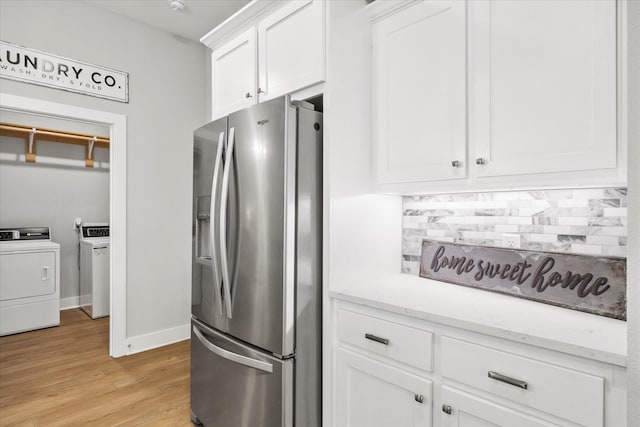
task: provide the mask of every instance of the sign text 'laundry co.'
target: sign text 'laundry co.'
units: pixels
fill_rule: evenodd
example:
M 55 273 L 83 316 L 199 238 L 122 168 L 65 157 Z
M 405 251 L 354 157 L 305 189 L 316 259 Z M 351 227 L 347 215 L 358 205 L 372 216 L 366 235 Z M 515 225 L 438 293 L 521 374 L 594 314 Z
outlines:
M 84 94 L 128 103 L 128 73 L 82 62 L 27 48 L 0 40 L 0 77 Z

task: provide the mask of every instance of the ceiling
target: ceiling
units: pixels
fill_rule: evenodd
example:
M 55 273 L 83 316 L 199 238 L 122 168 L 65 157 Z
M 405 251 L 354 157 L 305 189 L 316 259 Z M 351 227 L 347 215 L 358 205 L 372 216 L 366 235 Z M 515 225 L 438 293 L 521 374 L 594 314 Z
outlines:
M 247 4 L 251 0 L 184 0 L 185 8 L 180 11 L 172 11 L 169 5 L 169 0 L 84 0 L 88 3 L 171 33 L 199 42 L 200 38 L 237 11 Z

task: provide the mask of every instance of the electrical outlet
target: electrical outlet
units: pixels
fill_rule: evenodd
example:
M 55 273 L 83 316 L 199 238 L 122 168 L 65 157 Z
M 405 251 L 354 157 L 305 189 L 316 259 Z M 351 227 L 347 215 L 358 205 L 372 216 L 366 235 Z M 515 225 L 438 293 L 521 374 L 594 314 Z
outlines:
M 520 248 L 521 246 L 521 236 L 518 234 L 512 234 L 504 233 L 502 239 L 502 244 L 504 247 L 511 248 Z

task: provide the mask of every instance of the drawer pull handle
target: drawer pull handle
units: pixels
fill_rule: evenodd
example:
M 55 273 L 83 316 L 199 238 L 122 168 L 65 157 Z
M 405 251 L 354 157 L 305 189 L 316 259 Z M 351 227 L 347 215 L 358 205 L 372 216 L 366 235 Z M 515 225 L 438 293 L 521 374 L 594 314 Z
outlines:
M 442 411 L 447 414 L 450 415 L 452 414 L 452 407 L 449 405 L 443 404 L 442 407 Z
M 387 345 L 389 344 L 389 339 L 379 337 L 372 334 L 366 333 L 365 334 L 365 338 L 382 344 Z
M 505 376 L 495 372 L 489 371 L 488 373 L 488 377 L 495 380 L 509 384 L 522 389 L 527 390 L 528 388 L 528 382 L 519 380 L 506 376 Z
M 415 396 L 414 397 L 416 402 L 420 403 L 424 403 L 424 396 L 420 394 L 415 394 Z

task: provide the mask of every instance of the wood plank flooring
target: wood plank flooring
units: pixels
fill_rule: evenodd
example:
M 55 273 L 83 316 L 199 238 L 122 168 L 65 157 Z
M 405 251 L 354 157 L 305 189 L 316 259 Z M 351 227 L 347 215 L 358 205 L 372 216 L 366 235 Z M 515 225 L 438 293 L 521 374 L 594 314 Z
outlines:
M 189 340 L 134 355 L 113 359 L 108 356 L 109 318 L 92 320 L 78 309 L 61 311 L 61 326 L 14 335 L 0 338 L 0 426 L 194 426 L 190 421 L 189 397 L 190 353 Z

